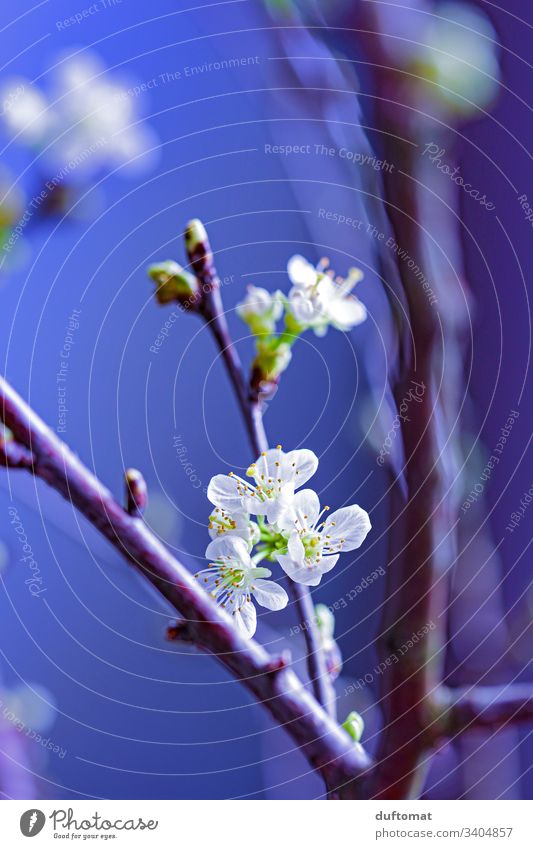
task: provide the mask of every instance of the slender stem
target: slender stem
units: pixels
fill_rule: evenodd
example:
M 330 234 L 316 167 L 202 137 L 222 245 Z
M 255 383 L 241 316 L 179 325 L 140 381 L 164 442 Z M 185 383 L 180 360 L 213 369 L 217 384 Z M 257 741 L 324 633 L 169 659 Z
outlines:
M 365 752 L 353 746 L 349 737 L 328 715 L 306 690 L 293 671 L 284 664 L 277 664 L 261 645 L 242 636 L 229 616 L 215 603 L 183 565 L 171 555 L 141 519 L 129 515 L 102 484 L 0 376 L 0 418 L 12 432 L 17 442 L 31 452 L 33 459 L 32 473 L 46 482 L 76 507 L 161 594 L 185 620 L 188 638 L 201 648 L 212 653 L 266 708 L 291 737 L 317 772 L 321 774 L 329 790 L 347 798 L 359 798 L 361 778 L 371 763 Z
M 260 401 L 251 397 L 244 379 L 242 366 L 237 352 L 230 335 L 221 300 L 219 287 L 209 290 L 205 296 L 200 310 L 218 345 L 242 413 L 253 450 L 256 455 L 268 450 L 268 442 L 264 428 Z
M 307 647 L 307 664 L 311 685 L 316 699 L 330 715 L 334 720 L 336 717 L 336 696 L 326 664 L 324 654 L 321 647 L 311 595 L 306 586 L 290 581 L 290 590 L 300 616 Z
M 257 456 L 268 449 L 268 441 L 264 427 L 261 400 L 248 386 L 245 380 L 242 365 L 229 331 L 220 294 L 220 284 L 207 234 L 200 222 L 194 221 L 189 224 L 185 234 L 186 247 L 191 265 L 197 277 L 202 297 L 198 309 L 206 321 L 218 345 L 242 413 L 253 450 Z M 335 696 L 321 646 L 309 589 L 302 584 L 295 589 L 293 581 L 288 578 L 299 619 L 307 624 L 304 632 L 307 649 L 307 662 L 309 675 L 316 697 L 331 716 L 335 717 Z M 296 334 L 290 333 L 291 344 L 296 340 Z

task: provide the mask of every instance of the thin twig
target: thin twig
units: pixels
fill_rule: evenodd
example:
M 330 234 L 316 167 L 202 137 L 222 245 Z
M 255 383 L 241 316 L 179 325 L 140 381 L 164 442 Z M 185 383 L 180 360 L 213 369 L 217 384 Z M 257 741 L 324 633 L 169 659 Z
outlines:
M 320 642 L 313 603 L 310 593 L 304 585 L 289 580 L 290 590 L 303 626 L 307 648 L 307 660 L 309 676 L 315 697 L 332 718 L 336 719 L 336 696 L 327 667 L 326 660 Z
M 360 778 L 370 766 L 370 759 L 363 750 L 353 746 L 349 737 L 328 715 L 304 687 L 293 671 L 275 660 L 256 642 L 243 637 L 227 614 L 217 606 L 183 565 L 172 556 L 140 518 L 130 516 L 103 485 L 0 376 L 0 418 L 11 431 L 17 443 L 30 451 L 33 458 L 31 472 L 64 496 L 148 579 L 187 622 L 187 632 L 197 645 L 213 654 L 267 709 L 292 738 L 315 770 L 323 777 L 329 792 L 351 798 L 359 798 L 361 784 Z

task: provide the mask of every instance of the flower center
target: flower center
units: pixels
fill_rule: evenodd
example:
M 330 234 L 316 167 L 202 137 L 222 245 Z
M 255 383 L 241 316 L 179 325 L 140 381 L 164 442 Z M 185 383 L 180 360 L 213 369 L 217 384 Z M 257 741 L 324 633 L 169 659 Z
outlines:
M 236 528 L 236 523 L 226 512 L 219 508 L 215 508 L 214 512 L 209 517 L 209 530 L 216 529 L 218 534 L 222 534 L 228 531 L 235 530 Z
M 322 541 L 320 536 L 314 533 L 301 535 L 301 539 L 304 547 L 305 557 L 308 560 L 313 560 L 320 561 L 321 557 L 321 543 Z

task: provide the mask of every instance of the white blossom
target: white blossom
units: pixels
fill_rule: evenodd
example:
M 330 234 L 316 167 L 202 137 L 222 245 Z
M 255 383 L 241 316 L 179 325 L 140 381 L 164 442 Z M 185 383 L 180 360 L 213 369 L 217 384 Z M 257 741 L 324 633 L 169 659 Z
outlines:
M 322 517 L 330 508 L 326 507 L 321 511 L 318 495 L 310 488 L 299 492 L 295 495 L 291 505 L 277 520 L 277 526 L 287 539 L 287 553 L 276 553 L 276 558 L 285 572 L 294 581 L 314 587 L 319 584 L 323 575 L 331 570 L 337 562 L 340 552 L 354 550 L 361 545 L 372 526 L 367 512 L 357 505 L 340 508 L 323 521 Z
M 49 163 L 48 167 L 57 170 L 57 179 L 78 179 L 89 171 L 94 172 L 103 166 L 111 167 L 120 165 L 135 169 L 144 168 L 151 163 L 157 147 L 157 140 L 152 130 L 138 118 L 132 88 L 128 88 L 108 73 L 97 55 L 86 51 L 81 55 L 69 57 L 57 63 L 55 74 L 49 91 L 45 92 L 29 80 L 17 79 L 9 81 L 2 91 L 2 118 L 8 130 L 20 140 L 42 151 L 42 155 Z
M 333 272 L 327 270 L 327 260 L 323 260 L 315 267 L 300 255 L 295 255 L 289 260 L 287 271 L 293 286 L 289 293 L 289 308 L 296 321 L 303 326 L 314 328 L 316 335 L 323 335 L 330 324 L 343 332 L 365 321 L 367 314 L 366 309 L 359 299 L 352 294 L 353 287 L 362 279 L 362 271 L 353 267 L 346 278 L 334 277 Z
M 271 331 L 274 330 L 276 321 L 280 318 L 283 312 L 283 295 L 278 291 L 272 293 L 261 287 L 257 287 L 250 284 L 247 288 L 247 293 L 244 299 L 237 306 L 237 312 L 242 319 L 248 323 L 255 320 L 259 320 L 270 327 Z
M 48 100 L 36 86 L 31 84 L 29 80 L 16 78 L 10 80 L 3 86 L 0 98 L 2 105 L 2 116 L 7 128 L 12 135 L 17 136 L 23 141 L 32 144 L 41 140 L 51 124 Z
M 244 540 L 249 550 L 259 541 L 260 533 L 257 523 L 251 520 L 249 514 L 241 513 L 231 514 L 227 512 L 219 507 L 216 507 L 209 518 L 208 532 L 212 540 L 225 535 L 238 537 Z
M 279 446 L 262 453 L 256 462 L 251 465 L 247 471 L 247 476 L 252 480 L 247 480 L 233 473 L 216 475 L 210 481 L 207 494 L 212 504 L 231 514 L 245 513 L 266 516 L 269 523 L 274 524 L 279 516 L 290 507 L 296 489 L 302 486 L 312 477 L 318 466 L 318 459 L 314 453 L 306 448 L 285 453 Z
M 207 568 L 197 573 L 195 577 L 199 580 L 219 605 L 232 615 L 236 625 L 243 635 L 250 638 L 255 634 L 257 623 L 257 612 L 251 597 L 260 605 L 270 610 L 275 611 L 283 609 L 288 604 L 288 596 L 284 589 L 273 581 L 265 580 L 273 574 L 269 569 L 254 565 L 244 541 L 238 537 L 225 535 L 212 541 L 207 547 L 206 556 L 211 562 Z

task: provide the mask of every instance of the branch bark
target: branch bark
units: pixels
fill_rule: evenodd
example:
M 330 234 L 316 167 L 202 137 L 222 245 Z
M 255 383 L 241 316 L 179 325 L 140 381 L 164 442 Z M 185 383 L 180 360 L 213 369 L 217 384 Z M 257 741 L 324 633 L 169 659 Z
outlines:
M 179 614 L 187 620 L 187 631 L 196 644 L 217 656 L 218 660 L 241 682 L 287 732 L 315 770 L 322 776 L 330 793 L 349 798 L 359 798 L 362 777 L 372 763 L 364 750 L 353 746 L 349 737 L 328 715 L 307 691 L 292 670 L 277 662 L 256 641 L 243 638 L 234 626 L 229 616 L 214 603 L 184 566 L 171 555 L 140 518 L 128 514 L 103 485 L 0 376 L 0 418 L 13 434 L 16 443 L 29 451 L 33 459 L 30 471 L 48 484 L 74 505 L 161 594 Z

